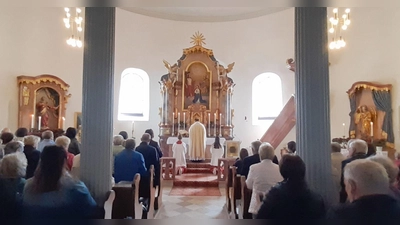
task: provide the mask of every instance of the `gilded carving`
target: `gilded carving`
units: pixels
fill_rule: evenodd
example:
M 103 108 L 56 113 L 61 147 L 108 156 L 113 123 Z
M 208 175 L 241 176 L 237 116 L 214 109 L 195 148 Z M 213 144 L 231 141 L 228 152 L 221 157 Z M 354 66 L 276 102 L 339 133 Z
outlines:
M 24 86 L 23 89 L 22 93 L 23 92 L 22 96 L 23 94 L 23 105 L 25 105 L 25 106 L 29 104 L 29 98 L 30 92 L 29 94 L 30 90 L 27 88 L 29 87 Z

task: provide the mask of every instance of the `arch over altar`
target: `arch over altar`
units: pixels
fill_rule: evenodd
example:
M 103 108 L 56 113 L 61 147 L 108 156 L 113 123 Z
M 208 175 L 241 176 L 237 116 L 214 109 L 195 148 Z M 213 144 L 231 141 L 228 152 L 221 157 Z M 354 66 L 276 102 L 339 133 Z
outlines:
M 233 114 L 233 110 L 231 106 L 233 91 L 235 84 L 227 74 L 233 70 L 234 62 L 226 66 L 220 64 L 214 56 L 213 50 L 203 47 L 205 39 L 201 33 L 197 32 L 191 37 L 193 46 L 183 50 L 182 56 L 172 65 L 164 59 L 164 64 L 169 72 L 161 77 L 160 86 L 163 103 L 160 109 L 160 143 L 165 155 L 169 155 L 167 139 L 180 133 L 187 137 L 187 131 L 197 118 L 207 129 L 207 137 L 210 139 L 219 136 L 227 140 L 233 139 L 233 130 L 234 126 L 232 122 Z

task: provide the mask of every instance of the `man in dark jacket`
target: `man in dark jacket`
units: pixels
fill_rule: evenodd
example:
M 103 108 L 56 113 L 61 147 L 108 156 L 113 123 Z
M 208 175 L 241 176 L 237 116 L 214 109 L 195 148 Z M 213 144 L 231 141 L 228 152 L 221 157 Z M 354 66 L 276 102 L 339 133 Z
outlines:
M 151 137 L 151 139 L 149 145 L 153 147 L 157 150 L 158 156 L 159 158 L 163 157 L 163 154 L 158 143 L 157 142 L 153 140 L 154 136 L 154 133 L 152 129 L 148 129 L 144 132 L 150 135 Z
M 400 203 L 389 194 L 389 177 L 384 167 L 378 163 L 365 159 L 360 159 L 347 164 L 344 173 L 344 181 L 346 186 L 346 190 L 350 204 L 342 205 L 331 210 L 328 214 L 328 218 L 333 219 L 346 219 L 349 221 L 363 220 L 370 222 L 367 224 L 390 224 L 394 221 L 400 221 Z M 349 220 L 347 219 L 356 219 L 354 220 Z
M 363 159 L 367 157 L 368 146 L 366 142 L 362 140 L 358 139 L 354 140 L 352 140 L 349 144 L 349 154 L 350 158 L 346 159 L 347 160 L 342 161 L 342 165 L 341 184 L 340 199 L 340 203 L 342 203 L 346 202 L 347 198 L 347 194 L 345 188 L 343 173 L 346 165 L 351 162 L 358 159 Z
M 149 145 L 151 138 L 152 137 L 148 134 L 146 133 L 142 135 L 140 146 L 136 147 L 136 151 L 142 154 L 144 158 L 147 171 L 149 171 L 151 165 L 154 165 L 154 175 L 155 173 L 154 182 L 154 186 L 159 185 L 160 183 L 160 163 L 157 151 L 155 148 Z
M 251 143 L 252 150 L 254 154 L 243 159 L 243 165 L 241 173 L 241 175 L 245 176 L 247 178 L 249 171 L 251 165 L 258 163 L 260 163 L 260 159 L 258 151 L 259 151 L 259 147 L 261 146 L 262 142 L 260 141 L 255 141 Z M 273 163 L 278 164 L 278 160 L 276 156 L 274 156 Z

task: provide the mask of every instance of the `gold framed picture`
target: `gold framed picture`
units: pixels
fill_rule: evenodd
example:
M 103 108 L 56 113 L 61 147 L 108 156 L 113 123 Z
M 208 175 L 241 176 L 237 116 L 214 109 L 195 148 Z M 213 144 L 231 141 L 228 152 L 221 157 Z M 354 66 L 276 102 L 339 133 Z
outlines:
M 226 143 L 226 158 L 234 158 L 239 157 L 240 147 L 241 142 L 240 141 L 236 141 L 228 140 L 224 143 Z
M 77 130 L 81 128 L 82 124 L 82 113 L 80 112 L 75 112 L 74 117 L 74 126 Z

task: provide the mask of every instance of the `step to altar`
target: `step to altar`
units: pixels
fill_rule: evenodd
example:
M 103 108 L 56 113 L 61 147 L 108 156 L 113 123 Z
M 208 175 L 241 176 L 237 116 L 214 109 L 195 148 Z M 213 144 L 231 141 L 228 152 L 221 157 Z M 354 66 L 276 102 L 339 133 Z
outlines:
M 216 175 L 213 174 L 211 169 L 212 167 L 209 163 L 201 162 L 188 162 L 184 173 L 180 175 L 176 175 L 173 184 L 174 186 L 185 187 L 217 187 L 219 186 L 219 182 Z

